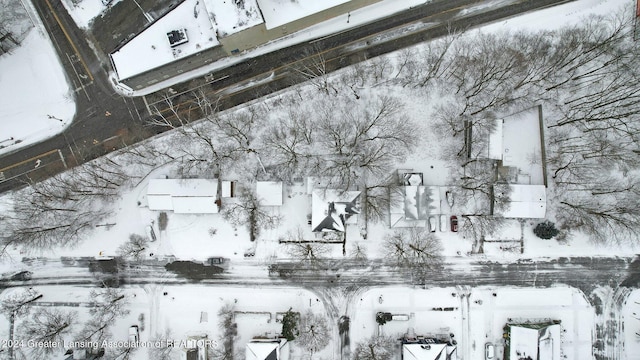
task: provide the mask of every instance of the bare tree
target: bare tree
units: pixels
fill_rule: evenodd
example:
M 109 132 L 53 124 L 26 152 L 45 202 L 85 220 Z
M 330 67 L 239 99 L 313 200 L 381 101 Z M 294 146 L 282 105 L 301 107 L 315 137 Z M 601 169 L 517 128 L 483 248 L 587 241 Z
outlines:
M 20 324 L 19 331 L 19 339 L 51 344 L 58 343 L 63 343 L 65 336 L 71 333 L 72 327 L 76 320 L 77 316 L 76 312 L 59 310 L 54 308 L 38 308 L 27 318 Z M 38 359 L 48 358 L 56 352 L 62 351 L 59 347 L 37 346 L 28 348 L 28 352 L 31 358 Z
M 260 202 L 255 193 L 249 189 L 240 188 L 235 202 L 227 204 L 223 209 L 222 213 L 226 220 L 235 226 L 240 226 L 244 225 L 249 226 L 250 240 L 255 241 L 259 235 L 262 229 L 272 229 L 278 226 L 282 218 L 277 214 L 273 214 L 261 206 Z
M 170 329 L 167 329 L 161 334 L 156 333 L 150 341 L 155 344 L 159 344 L 162 346 L 153 346 L 148 349 L 148 354 L 149 358 L 159 360 L 174 360 L 178 359 L 179 354 L 177 349 L 173 346 L 168 346 L 167 340 L 174 338 Z
M 409 269 L 416 280 L 421 281 L 425 279 L 429 271 L 435 269 L 439 268 L 442 262 L 442 254 L 443 248 L 441 242 L 435 235 L 424 228 L 415 227 L 401 230 L 397 230 L 385 237 L 384 248 L 386 253 L 399 267 Z
M 49 249 L 55 246 L 67 246 L 76 244 L 92 228 L 111 213 L 114 199 L 118 197 L 129 178 L 119 164 L 107 158 L 102 158 L 72 169 L 44 181 L 31 183 L 29 187 L 13 194 L 13 210 L 8 220 L 10 228 L 10 241 L 5 242 L 5 249 L 9 244 L 18 245 L 28 251 Z
M 298 329 L 299 333 L 297 339 L 299 344 L 301 344 L 303 348 L 309 352 L 311 358 L 315 352 L 316 353 L 324 349 L 328 344 L 331 336 L 329 327 L 328 326 L 326 318 L 313 313 L 310 309 L 301 317 Z
M 167 339 L 173 339 L 173 335 L 171 329 L 167 329 L 161 334 L 156 333 L 150 340 L 151 342 L 156 344 L 160 344 L 162 346 L 153 346 L 149 348 L 148 353 L 150 359 L 164 360 L 174 360 L 178 359 L 179 354 L 176 348 L 167 344 Z
M 89 295 L 92 306 L 89 311 L 91 318 L 85 324 L 81 331 L 75 336 L 81 341 L 94 341 L 100 343 L 111 336 L 109 329 L 113 324 L 115 320 L 128 314 L 128 302 L 121 290 L 113 288 L 106 288 L 98 290 L 92 290 Z
M 309 80 L 312 85 L 318 90 L 328 95 L 332 93 L 337 94 L 338 90 L 333 86 L 328 75 L 329 70 L 327 67 L 327 62 L 325 56 L 325 51 L 316 45 L 310 50 L 303 51 L 303 59 L 300 60 L 291 68 L 296 72 L 304 79 Z
M 303 239 L 301 230 L 298 228 L 297 232 L 288 232 L 287 235 L 288 240 L 287 243 L 287 250 L 289 255 L 292 258 L 297 260 L 304 264 L 313 265 L 320 263 L 328 258 L 330 251 L 327 244 L 311 242 Z
M 320 104 L 317 114 L 319 152 L 323 161 L 323 172 L 328 176 L 335 177 L 346 189 L 358 182 L 376 178 L 388 174 L 396 163 L 402 160 L 418 141 L 414 125 L 404 116 L 401 103 L 392 97 L 380 96 L 370 100 L 368 106 L 364 107 L 360 104 L 352 104 L 350 100 L 340 104 L 328 103 Z
M 134 260 L 140 260 L 144 258 L 144 251 L 148 248 L 149 241 L 146 237 L 136 234 L 130 234 L 128 241 L 120 245 L 116 251 L 117 254 L 125 258 L 130 258 Z
M 3 296 L 0 302 L 0 312 L 1 312 L 8 316 L 14 315 L 15 316 L 24 316 L 29 312 L 31 303 L 37 299 L 43 297 L 34 288 L 15 288 L 10 291 L 3 292 Z
M 490 236 L 495 234 L 504 227 L 505 219 L 499 216 L 483 215 L 463 215 L 460 226 L 460 232 L 464 237 L 478 241 L 483 240 L 486 236 Z
M 370 338 L 364 340 L 357 344 L 354 354 L 354 360 L 391 360 L 396 358 L 398 344 L 398 340 L 390 336 L 380 335 L 375 335 Z
M 233 304 L 226 304 L 218 310 L 219 328 L 224 332 L 220 336 L 222 345 L 219 350 L 216 359 L 225 360 L 233 360 L 234 356 L 234 345 L 238 335 L 237 330 L 237 325 L 235 322 L 235 314 L 234 316 L 235 309 Z

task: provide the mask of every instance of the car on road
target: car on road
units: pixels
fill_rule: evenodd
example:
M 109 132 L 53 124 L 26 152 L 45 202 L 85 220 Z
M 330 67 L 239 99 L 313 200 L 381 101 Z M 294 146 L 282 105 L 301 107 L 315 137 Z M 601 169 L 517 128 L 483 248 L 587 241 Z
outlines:
M 129 328 L 129 342 L 133 343 L 137 343 L 139 340 L 139 327 L 136 325 L 134 325 Z
M 458 221 L 457 216 L 454 215 L 450 217 L 450 223 L 451 231 L 453 232 L 457 232 L 458 230 Z
M 437 227 L 436 222 L 436 217 L 434 216 L 430 216 L 429 219 L 429 231 L 431 232 L 435 232 Z
M 485 360 L 494 360 L 495 358 L 495 346 L 491 343 L 486 343 L 485 346 Z
M 28 271 L 17 271 L 19 272 L 15 272 L 7 274 L 3 277 L 3 278 L 10 281 L 26 281 L 31 280 L 32 276 L 32 272 Z
M 440 231 L 442 232 L 446 232 L 447 230 L 447 219 L 446 215 L 440 215 Z
M 205 265 L 222 265 L 225 261 L 226 260 L 222 257 L 210 257 L 212 258 L 208 258 Z

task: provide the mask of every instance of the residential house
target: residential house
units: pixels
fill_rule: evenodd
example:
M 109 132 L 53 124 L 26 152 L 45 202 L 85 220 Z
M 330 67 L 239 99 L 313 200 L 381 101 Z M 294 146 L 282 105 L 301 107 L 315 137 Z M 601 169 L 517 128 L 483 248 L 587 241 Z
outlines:
M 441 196 L 442 188 L 438 186 L 427 186 L 423 185 L 423 174 L 408 171 L 399 173 L 402 183 L 402 187 L 391 189 L 390 198 L 390 227 L 425 227 L 429 216 L 442 214 L 441 202 L 442 198 Z
M 457 347 L 454 340 L 448 339 L 443 339 L 432 337 L 405 335 L 402 339 L 402 360 L 457 360 Z
M 220 201 L 218 195 L 218 191 L 219 183 L 217 179 L 150 179 L 147 191 L 147 197 L 148 205 L 150 210 L 164 211 L 172 211 L 179 214 L 210 214 L 219 212 Z
M 505 349 L 504 360 L 520 360 L 524 359 L 539 360 L 561 360 L 561 354 L 560 350 L 561 342 L 561 328 L 560 321 L 556 320 L 545 320 L 540 321 L 517 323 L 509 323 L 506 325 L 505 342 Z
M 355 224 L 357 221 L 357 216 L 360 212 L 359 198 L 361 193 L 360 191 L 344 191 L 333 189 L 314 189 L 312 193 L 312 203 L 311 226 L 313 232 L 331 231 L 345 232 L 347 224 Z
M 282 338 L 268 339 L 259 339 L 257 338 L 246 344 L 246 351 L 245 360 L 289 360 L 289 344 L 286 339 Z

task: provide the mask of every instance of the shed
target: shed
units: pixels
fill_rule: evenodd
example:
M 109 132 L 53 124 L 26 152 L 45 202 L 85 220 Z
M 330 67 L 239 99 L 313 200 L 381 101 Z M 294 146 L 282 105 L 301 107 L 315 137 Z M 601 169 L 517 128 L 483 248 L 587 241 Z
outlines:
M 283 203 L 283 182 L 267 181 L 258 181 L 256 185 L 256 191 L 261 205 L 266 206 L 281 206 Z

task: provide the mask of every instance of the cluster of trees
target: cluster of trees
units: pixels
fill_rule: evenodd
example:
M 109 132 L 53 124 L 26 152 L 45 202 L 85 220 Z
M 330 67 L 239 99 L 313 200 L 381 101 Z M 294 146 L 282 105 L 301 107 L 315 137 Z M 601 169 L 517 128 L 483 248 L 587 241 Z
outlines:
M 589 233 L 594 240 L 603 242 L 635 238 L 640 228 L 640 211 L 636 205 L 640 199 L 638 184 L 639 121 L 640 100 L 638 47 L 634 39 L 634 11 L 625 10 L 606 16 L 592 16 L 579 24 L 552 31 L 480 34 L 460 36 L 453 35 L 432 43 L 421 50 L 408 50 L 399 54 L 385 78 L 404 86 L 436 89 L 438 95 L 449 100 L 436 107 L 437 131 L 455 140 L 446 146 L 443 157 L 460 165 L 453 168 L 453 178 L 463 191 L 457 200 L 484 198 L 487 205 L 493 202 L 491 189 L 497 179 L 493 163 L 484 159 L 481 150 L 485 148 L 487 135 L 493 131 L 495 119 L 541 102 L 545 116 L 547 143 L 547 166 L 552 184 L 549 197 L 554 203 L 552 209 L 561 229 L 577 229 Z M 376 76 L 358 74 L 354 69 L 352 78 L 363 82 Z M 477 214 L 487 213 L 486 207 Z
M 442 263 L 442 254 L 443 248 L 441 242 L 437 236 L 424 227 L 415 227 L 407 229 L 397 230 L 387 235 L 384 241 L 384 249 L 387 256 L 399 267 L 408 269 L 412 274 L 414 281 L 424 281 L 428 278 L 428 274 L 439 267 Z
M 284 315 L 282 321 L 282 330 L 281 334 L 289 341 L 296 341 L 293 343 L 302 350 L 308 353 L 310 358 L 316 353 L 324 349 L 329 343 L 331 336 L 331 331 L 327 323 L 326 318 L 314 313 L 310 310 L 302 314 L 295 312 L 290 308 Z
M 130 178 L 124 171 L 122 166 L 110 158 L 105 157 L 57 175 L 45 181 L 31 183 L 28 187 L 13 194 L 11 201 L 14 210 L 4 217 L 8 232 L 3 245 L 2 254 L 8 246 L 20 246 L 26 250 L 45 250 L 57 246 L 72 246 L 78 243 L 88 231 L 98 225 L 112 213 L 114 201 L 120 196 L 122 186 L 130 182 Z
M 107 288 L 91 291 L 89 297 L 89 319 L 83 324 L 79 323 L 77 311 L 65 310 L 55 307 L 34 307 L 33 302 L 43 296 L 32 288 L 16 288 L 12 292 L 5 294 L 0 302 L 0 311 L 8 317 L 11 323 L 10 338 L 16 341 L 33 341 L 47 343 L 60 343 L 71 338 L 75 341 L 95 341 L 99 343 L 111 337 L 110 328 L 117 319 L 128 314 L 128 301 L 119 289 Z M 40 359 L 50 358 L 59 352 L 62 348 L 38 346 L 11 348 L 16 353 L 7 355 L 17 358 Z M 135 349 L 134 347 L 106 348 L 104 359 L 128 359 Z

